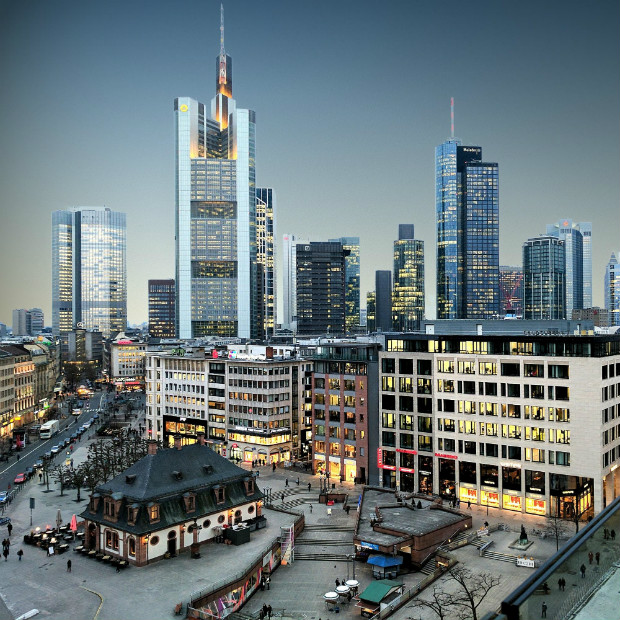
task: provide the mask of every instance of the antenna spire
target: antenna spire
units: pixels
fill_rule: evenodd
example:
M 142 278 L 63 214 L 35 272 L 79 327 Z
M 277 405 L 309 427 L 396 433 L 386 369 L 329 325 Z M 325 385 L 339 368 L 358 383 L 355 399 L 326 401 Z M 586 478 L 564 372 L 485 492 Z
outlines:
M 451 138 L 454 138 L 454 97 L 451 97 Z
M 224 40 L 224 11 L 223 2 L 221 5 L 221 14 L 220 37 L 220 55 L 225 55 Z

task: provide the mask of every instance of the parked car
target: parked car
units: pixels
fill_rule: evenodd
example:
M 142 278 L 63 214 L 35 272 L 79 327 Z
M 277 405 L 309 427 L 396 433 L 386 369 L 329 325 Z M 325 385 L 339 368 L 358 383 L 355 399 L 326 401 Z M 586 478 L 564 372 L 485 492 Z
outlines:
M 0 517 L 0 526 L 9 525 L 7 524 L 11 522 L 11 519 L 8 517 Z
M 27 467 L 25 471 L 25 473 L 28 479 L 30 479 L 34 474 L 34 468 L 32 467 Z
M 91 428 L 90 427 L 92 423 L 93 422 L 89 421 L 87 422 L 83 425 L 84 430 L 85 429 Z
M 4 491 L 0 492 L 0 504 L 3 504 L 7 502 L 8 498 L 8 492 Z
M 53 456 L 57 455 L 60 451 L 60 449 L 61 449 L 59 445 L 56 445 L 51 448 L 51 455 Z
M 34 467 L 36 469 L 42 469 L 44 465 L 43 460 L 41 459 L 39 459 L 35 462 Z
M 44 456 L 43 454 L 43 459 L 45 460 L 49 460 L 51 459 L 53 455 L 52 455 L 51 451 L 47 451 L 49 452 L 45 452 Z
M 15 478 L 14 481 L 15 484 L 21 484 L 25 482 L 26 480 L 26 474 L 24 473 L 18 473 Z

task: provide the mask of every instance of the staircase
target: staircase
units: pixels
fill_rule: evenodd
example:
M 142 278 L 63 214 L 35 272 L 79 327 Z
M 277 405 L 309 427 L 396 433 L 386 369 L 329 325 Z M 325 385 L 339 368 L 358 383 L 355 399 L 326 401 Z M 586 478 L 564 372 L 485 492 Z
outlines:
M 435 556 L 434 556 L 428 560 L 423 566 L 420 572 L 421 572 L 426 575 L 430 575 L 435 572 L 437 565 Z
M 507 554 L 491 551 L 484 551 L 482 556 L 488 558 L 500 561 L 508 562 L 516 565 L 517 556 L 515 555 Z

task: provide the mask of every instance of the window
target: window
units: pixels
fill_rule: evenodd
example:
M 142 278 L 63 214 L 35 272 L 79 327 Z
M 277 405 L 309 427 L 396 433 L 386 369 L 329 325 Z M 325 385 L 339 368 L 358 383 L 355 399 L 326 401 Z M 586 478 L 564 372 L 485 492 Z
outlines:
M 548 368 L 549 378 L 565 379 L 569 379 L 569 365 L 553 364 L 549 364 Z
M 417 375 L 432 375 L 432 361 L 424 359 L 417 359 Z
M 458 407 L 459 413 L 470 414 L 476 414 L 476 401 L 458 401 Z
M 412 377 L 400 377 L 399 382 L 399 391 L 403 393 L 413 393 L 414 389 L 414 385 Z
M 445 373 L 454 373 L 454 363 L 452 360 L 448 360 L 440 359 L 438 362 L 438 372 Z
M 446 438 L 438 438 L 438 449 L 452 452 L 456 452 L 456 444 L 454 439 Z
M 151 538 L 150 536 L 150 541 L 149 541 L 152 546 L 156 546 L 159 542 L 159 536 L 152 536 Z
M 432 437 L 427 436 L 423 435 L 418 435 L 418 451 L 432 452 Z
M 394 392 L 395 390 L 395 378 L 392 376 L 382 376 L 382 390 L 385 391 Z
M 413 430 L 414 416 L 412 415 L 400 414 L 400 430 Z
M 498 445 L 496 444 L 487 443 L 485 444 L 486 452 L 486 456 L 489 457 L 493 457 L 498 458 L 499 456 Z
M 389 428 L 391 429 L 396 428 L 396 414 L 392 413 L 385 413 L 385 411 L 382 415 L 382 424 L 383 428 Z
M 410 412 L 414 412 L 414 402 L 413 397 L 409 396 L 399 396 L 399 407 L 401 411 Z
M 498 384 L 494 383 L 485 382 L 484 385 L 484 394 L 487 396 L 497 396 L 497 385 Z
M 213 488 L 215 496 L 216 502 L 218 504 L 223 503 L 225 500 L 225 488 L 222 486 L 217 486 Z
M 415 455 L 408 453 L 400 453 L 400 466 L 411 469 L 415 469 Z
M 461 483 L 477 484 L 476 463 L 464 461 L 460 461 L 459 466 L 459 479 Z
M 413 450 L 415 447 L 414 434 L 402 433 L 400 435 L 400 448 Z
M 413 359 L 399 359 L 399 373 L 402 375 L 413 375 Z
M 432 413 L 432 398 L 418 397 L 417 401 L 418 411 L 420 413 Z
M 109 530 L 106 530 L 106 536 L 105 540 L 106 548 L 112 549 L 118 552 L 119 548 L 119 537 L 117 532 Z
M 555 386 L 555 399 L 557 400 L 561 400 L 568 401 L 569 399 L 569 387 L 567 386 Z
M 381 400 L 382 404 L 382 408 L 385 409 L 395 410 L 395 395 L 383 394 Z
M 471 361 L 458 361 L 458 372 L 462 374 L 475 374 L 475 362 Z
M 105 499 L 104 508 L 104 514 L 107 516 L 111 517 L 115 517 L 115 504 L 113 500 L 107 498 Z
M 453 419 L 443 418 L 439 418 L 438 421 L 438 430 L 441 431 L 451 432 L 455 432 L 455 422 Z
M 389 358 L 385 357 L 383 358 L 382 359 L 382 372 L 385 373 L 394 374 L 395 372 L 395 359 L 393 358 Z
M 421 432 L 432 433 L 432 417 L 418 416 L 418 431 Z
M 431 379 L 418 378 L 417 383 L 417 394 L 432 394 L 432 386 Z
M 556 435 L 556 443 L 566 444 L 570 444 L 570 430 L 557 429 L 555 433 Z
M 135 557 L 136 553 L 136 541 L 134 537 L 130 537 L 128 540 L 128 552 L 129 556 Z
M 501 376 L 520 376 L 520 368 L 518 363 L 501 363 Z
M 221 524 L 225 521 L 225 516 L 223 515 L 219 515 L 218 518 L 218 523 Z
M 497 375 L 497 364 L 489 362 L 479 362 L 479 375 Z
M 211 525 L 211 521 L 208 519 L 203 522 L 203 528 L 209 528 Z
M 564 452 L 556 451 L 555 456 L 555 460 L 557 465 L 564 466 L 570 466 L 570 453 L 566 452 Z
M 544 377 L 544 364 L 530 364 L 526 363 L 524 366 L 524 376 L 529 377 Z
M 151 522 L 154 522 L 159 520 L 159 506 L 157 505 L 150 505 L 149 508 L 149 518 Z
M 466 434 L 476 434 L 476 422 L 468 420 L 465 421 L 460 419 L 459 424 L 459 432 Z
M 520 396 L 520 385 L 518 384 L 514 384 L 508 383 L 507 386 L 507 393 L 508 397 L 514 397 L 519 398 Z
M 469 454 L 475 455 L 476 453 L 476 442 L 472 441 L 465 441 L 464 444 L 464 453 Z
M 391 447 L 395 447 L 396 443 L 395 442 L 395 433 L 393 432 L 386 431 L 382 431 L 382 445 Z

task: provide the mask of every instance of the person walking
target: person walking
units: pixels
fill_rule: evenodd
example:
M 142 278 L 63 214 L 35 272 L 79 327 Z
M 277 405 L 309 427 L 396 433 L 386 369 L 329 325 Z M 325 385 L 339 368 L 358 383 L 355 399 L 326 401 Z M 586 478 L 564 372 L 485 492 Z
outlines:
M 13 526 L 11 522 L 9 520 L 9 523 L 7 525 L 7 530 L 10 538 L 12 532 Z
M 582 578 L 585 578 L 586 568 L 585 564 L 582 564 L 580 568 L 580 570 Z
M 612 541 L 615 541 L 616 534 L 614 529 L 612 529 L 610 534 L 611 536 Z
M 312 491 L 311 490 L 311 486 L 312 486 L 310 482 L 308 484 L 308 492 Z
M 594 555 L 592 551 L 591 550 L 588 554 L 589 564 L 592 565 L 594 559 Z
M 547 610 L 547 606 L 546 602 L 543 602 L 542 605 L 541 616 L 542 618 L 546 618 Z
M 72 572 L 72 562 L 69 558 L 69 560 L 67 560 L 67 572 Z
M 272 615 L 272 609 L 271 605 L 268 605 L 267 607 L 267 611 L 268 619 L 271 619 Z
M 311 504 L 309 505 L 310 511 L 311 514 L 313 511 L 313 505 Z
M 471 502 L 469 499 L 467 502 L 467 506 L 470 511 L 471 509 Z
M 300 479 L 298 475 L 296 482 L 297 486 L 301 485 L 300 484 Z
M 3 551 L 3 555 L 5 559 L 5 562 L 8 561 L 9 550 L 8 547 L 5 546 Z
M 285 487 L 288 487 L 289 485 L 288 478 L 286 478 L 285 481 Z
M 18 559 L 20 561 L 22 560 L 23 552 L 22 548 L 21 550 L 20 548 L 17 553 Z
M 340 581 L 337 577 L 335 580 L 336 588 L 340 586 Z
M 558 587 L 559 591 L 562 591 L 562 578 L 559 578 L 558 581 Z

